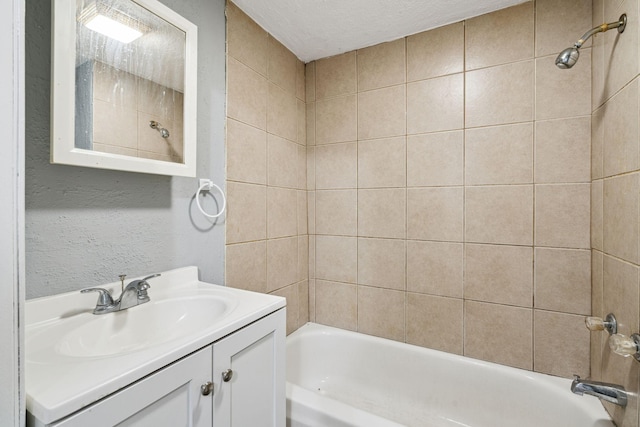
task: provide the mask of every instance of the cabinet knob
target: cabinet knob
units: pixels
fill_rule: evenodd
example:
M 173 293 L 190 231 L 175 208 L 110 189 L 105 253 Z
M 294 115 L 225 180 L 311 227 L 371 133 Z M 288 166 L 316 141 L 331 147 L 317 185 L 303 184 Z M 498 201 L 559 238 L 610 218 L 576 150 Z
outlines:
M 210 380 L 202 385 L 200 389 L 203 396 L 206 396 L 212 393 L 213 389 L 213 384 Z
M 222 378 L 224 382 L 228 382 L 232 379 L 233 373 L 234 372 L 230 369 L 228 369 L 222 372 Z

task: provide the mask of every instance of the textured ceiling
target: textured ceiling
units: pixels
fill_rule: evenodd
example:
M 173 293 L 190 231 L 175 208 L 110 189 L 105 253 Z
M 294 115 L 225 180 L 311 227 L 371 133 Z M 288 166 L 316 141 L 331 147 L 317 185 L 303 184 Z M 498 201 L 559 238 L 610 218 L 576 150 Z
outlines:
M 305 62 L 338 54 L 392 40 L 525 2 L 525 0 L 232 0 L 235 4 Z

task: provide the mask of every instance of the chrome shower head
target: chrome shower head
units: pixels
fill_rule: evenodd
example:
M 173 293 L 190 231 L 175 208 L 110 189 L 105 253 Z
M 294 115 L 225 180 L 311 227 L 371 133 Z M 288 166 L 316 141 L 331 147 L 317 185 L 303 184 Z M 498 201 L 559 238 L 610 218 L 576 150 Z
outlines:
M 606 23 L 599 26 L 595 27 L 584 34 L 573 46 L 562 51 L 555 60 L 555 64 L 562 69 L 569 69 L 576 63 L 579 57 L 579 50 L 586 41 L 592 36 L 598 33 L 607 31 L 614 28 L 617 28 L 619 33 L 623 32 L 627 23 L 627 18 L 626 13 L 620 16 L 619 21 L 611 23 Z
M 579 58 L 579 49 L 576 47 L 572 47 L 564 50 L 559 54 L 555 61 L 556 66 L 562 69 L 567 69 L 573 67 Z

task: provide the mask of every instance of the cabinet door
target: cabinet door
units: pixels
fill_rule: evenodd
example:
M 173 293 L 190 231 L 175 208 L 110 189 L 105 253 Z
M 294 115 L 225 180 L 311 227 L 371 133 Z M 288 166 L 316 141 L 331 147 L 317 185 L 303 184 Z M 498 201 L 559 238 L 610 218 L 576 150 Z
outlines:
M 213 375 L 215 387 L 214 404 L 214 427 L 284 427 L 286 403 L 285 388 L 285 339 L 286 317 L 284 308 L 213 344 Z M 224 374 L 231 370 L 231 375 L 224 380 Z
M 200 386 L 212 379 L 211 364 L 213 349 L 209 346 L 117 392 L 89 407 L 55 424 L 56 427 L 91 427 L 112 426 L 127 427 L 131 426 L 142 427 L 210 427 L 212 423 L 212 394 L 202 396 Z

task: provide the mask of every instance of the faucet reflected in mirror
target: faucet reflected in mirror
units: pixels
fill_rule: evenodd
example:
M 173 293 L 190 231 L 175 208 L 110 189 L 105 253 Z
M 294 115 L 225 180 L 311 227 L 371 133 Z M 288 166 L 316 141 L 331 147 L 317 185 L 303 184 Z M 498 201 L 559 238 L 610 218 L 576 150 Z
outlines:
M 79 291 L 82 293 L 95 292 L 99 292 L 98 300 L 95 308 L 92 314 L 104 314 L 124 310 L 150 301 L 147 290 L 151 287 L 147 280 L 161 275 L 155 274 L 139 280 L 135 280 L 129 283 L 124 289 L 118 299 L 114 301 L 112 296 L 109 291 L 103 288 L 89 288 Z

